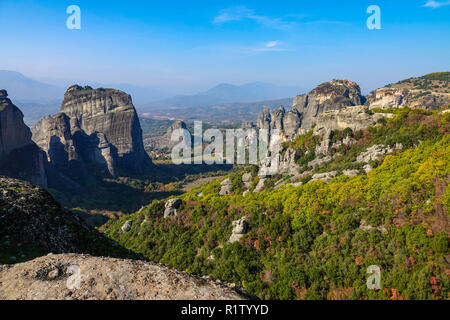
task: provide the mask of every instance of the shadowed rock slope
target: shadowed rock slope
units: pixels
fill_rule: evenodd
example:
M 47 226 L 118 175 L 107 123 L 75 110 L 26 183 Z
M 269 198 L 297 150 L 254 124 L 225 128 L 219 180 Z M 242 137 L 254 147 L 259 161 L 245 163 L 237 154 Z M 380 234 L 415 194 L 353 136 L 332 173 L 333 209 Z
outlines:
M 8 93 L 4 90 L 0 90 L 0 174 L 22 179 L 30 181 L 45 187 L 47 184 L 47 180 L 45 170 L 45 158 L 44 154 L 31 139 L 31 131 L 23 121 L 23 113 L 8 98 Z
M 81 253 L 88 253 L 94 255 L 103 255 L 119 257 L 136 257 L 94 229 L 86 225 L 74 214 L 63 209 L 46 190 L 30 183 L 10 178 L 0 177 L 0 263 L 12 263 L 29 260 L 48 253 L 64 253 L 68 252 Z

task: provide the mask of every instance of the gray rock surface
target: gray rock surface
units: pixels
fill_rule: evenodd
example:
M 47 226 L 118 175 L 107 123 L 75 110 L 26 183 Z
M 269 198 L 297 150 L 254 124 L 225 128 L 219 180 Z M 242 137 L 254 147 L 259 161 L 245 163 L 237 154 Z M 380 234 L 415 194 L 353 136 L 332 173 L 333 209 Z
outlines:
M 342 130 L 349 128 L 354 131 L 362 130 L 371 125 L 376 124 L 377 121 L 383 118 L 388 118 L 392 116 L 392 114 L 378 113 L 373 114 L 369 112 L 369 108 L 364 106 L 354 106 L 338 109 L 340 110 L 332 110 L 326 111 L 318 115 L 315 119 L 315 132 L 331 130 Z
M 232 182 L 230 178 L 227 178 L 221 182 L 221 189 L 219 193 L 221 195 L 229 195 L 231 192 L 231 188 Z
M 242 236 L 248 232 L 248 225 L 247 221 L 243 218 L 232 222 L 233 230 L 232 229 L 232 234 L 230 237 L 229 242 L 231 243 L 236 242 L 240 240 Z
M 255 193 L 259 193 L 264 190 L 264 186 L 266 179 L 264 178 L 260 178 L 258 183 L 253 191 Z
M 122 232 L 126 232 L 130 231 L 132 226 L 132 222 L 131 220 L 127 220 L 122 226 L 121 228 Z
M 446 93 L 442 92 L 433 92 L 433 89 L 416 89 L 408 90 L 392 87 L 385 87 L 376 90 L 370 93 L 367 98 L 367 103 L 370 107 L 370 109 L 374 109 L 378 108 L 381 109 L 405 107 L 407 106 L 412 108 L 429 109 L 437 109 L 450 103 L 450 93 L 447 91 Z
M 327 112 L 334 111 L 338 112 L 340 110 L 350 106 L 357 106 L 362 104 L 364 100 L 361 94 L 359 85 L 354 82 L 343 80 L 335 80 L 321 84 L 307 95 L 301 95 L 294 98 L 292 109 L 287 112 L 282 106 L 271 112 L 266 109 L 260 112 L 257 123 L 258 129 L 267 129 L 271 131 L 275 129 L 279 129 L 283 132 L 285 139 L 291 139 L 300 133 L 304 133 L 313 127 L 317 122 L 320 115 Z
M 329 182 L 338 174 L 337 171 L 331 171 L 333 172 L 319 173 L 312 176 L 311 182 L 321 180 L 328 183 Z
M 392 148 L 389 146 L 378 145 L 374 145 L 366 150 L 366 151 L 357 156 L 357 162 L 367 163 L 370 161 L 375 161 L 379 159 L 379 158 L 392 153 L 396 150 L 401 150 L 403 149 L 403 145 L 399 143 L 398 143 Z
M 296 162 L 296 153 L 294 149 L 290 148 L 288 148 L 281 156 L 279 166 L 279 173 L 281 174 L 286 173 L 292 175 L 297 175 L 300 169 L 299 165 Z
M 8 97 L 6 90 L 0 90 L 0 175 L 9 176 L 15 178 L 19 178 L 47 187 L 46 161 L 44 154 L 31 139 L 31 131 L 23 121 L 23 113 L 11 101 Z
M 76 254 L 61 254 L 59 255 L 48 255 L 28 262 L 5 267 L 0 270 L 0 300 L 7 300 L 238 300 L 249 299 L 248 295 L 242 290 L 233 285 L 217 280 L 208 280 L 171 269 L 162 265 L 148 262 L 100 257 Z
M 352 106 L 362 105 L 364 100 L 361 94 L 360 88 L 357 83 L 345 80 L 334 80 L 322 84 L 310 92 L 307 96 L 303 95 L 296 97 L 293 104 L 293 110 L 295 110 L 302 115 L 302 121 L 301 128 L 306 131 L 313 127 L 316 121 L 316 117 L 321 113 L 334 110 L 339 110 L 345 107 Z
M 190 136 L 192 142 L 192 137 L 191 133 L 187 129 L 186 124 L 180 120 L 176 120 L 168 128 L 166 133 L 162 136 L 154 136 L 144 137 L 144 144 L 145 146 L 159 151 L 166 152 L 170 153 L 175 145 L 179 143 L 178 141 L 172 141 L 172 135 L 174 131 L 179 129 L 186 130 L 185 132 Z
M 246 173 L 242 175 L 242 179 L 244 186 L 245 189 L 249 189 L 252 181 L 252 174 L 250 173 Z
M 349 176 L 358 176 L 360 172 L 359 170 L 344 170 L 343 173 L 344 175 Z
M 164 218 L 166 218 L 177 215 L 177 210 L 181 205 L 183 203 L 181 199 L 177 198 L 173 198 L 175 199 L 169 199 L 165 204 Z
M 111 176 L 143 174 L 151 168 L 151 160 L 143 148 L 142 132 L 137 114 L 130 96 L 122 91 L 111 89 L 96 89 L 74 85 L 67 90 L 59 113 L 53 116 L 46 117 L 37 123 L 33 130 L 33 141 L 47 153 L 47 157 L 51 165 L 72 178 L 86 175 L 93 164 L 99 171 L 104 172 Z

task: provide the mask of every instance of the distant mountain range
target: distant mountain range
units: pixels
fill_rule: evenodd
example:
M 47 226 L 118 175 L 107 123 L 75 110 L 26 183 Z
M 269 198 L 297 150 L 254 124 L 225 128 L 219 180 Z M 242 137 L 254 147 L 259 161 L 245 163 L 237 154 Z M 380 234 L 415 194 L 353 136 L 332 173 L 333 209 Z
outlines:
M 10 98 L 15 101 L 46 103 L 54 103 L 60 101 L 62 101 L 65 90 L 65 88 L 52 85 L 40 82 L 27 77 L 20 73 L 13 71 L 0 70 L 0 89 L 7 89 Z
M 81 85 L 89 85 L 95 88 L 101 87 L 119 89 L 131 95 L 136 108 L 140 113 L 160 111 L 174 108 L 178 109 L 203 108 L 211 106 L 222 106 L 226 104 L 236 104 L 255 103 L 259 101 L 264 101 L 291 98 L 304 91 L 299 88 L 286 86 L 278 86 L 270 83 L 256 82 L 239 85 L 235 85 L 223 83 L 216 86 L 205 92 L 191 95 L 179 95 L 172 97 L 167 93 L 151 88 L 142 87 L 129 84 L 106 84 L 90 82 L 77 82 Z M 6 89 L 11 99 L 15 101 L 25 114 L 25 121 L 28 125 L 32 125 L 42 117 L 57 112 L 62 101 L 66 88 L 78 81 L 47 79 L 36 80 L 14 71 L 0 70 L 0 89 Z
M 199 107 L 229 103 L 241 103 L 290 98 L 302 92 L 300 88 L 288 86 L 278 86 L 273 84 L 261 82 L 256 82 L 239 85 L 235 85 L 224 83 L 218 85 L 205 92 L 191 95 L 177 95 L 170 98 L 170 94 L 155 89 L 128 84 L 107 84 L 86 81 L 78 85 L 88 85 L 95 88 L 98 87 L 119 89 L 128 93 L 132 96 L 134 104 L 140 109 L 151 109 L 161 107 Z M 65 90 L 71 85 L 75 84 L 78 81 L 58 80 L 38 81 L 25 76 L 19 72 L 3 70 L 0 70 L 0 88 L 7 90 L 11 98 L 17 101 L 22 101 L 42 103 L 62 101 Z
M 58 102 L 62 102 L 64 93 L 68 87 L 79 82 L 80 85 L 88 85 L 97 88 L 101 87 L 106 88 L 112 88 L 121 90 L 131 95 L 136 105 L 144 105 L 156 100 L 167 98 L 171 95 L 154 89 L 142 87 L 129 84 L 105 84 L 86 81 L 82 82 L 73 80 L 56 80 L 48 79 L 49 84 L 45 81 L 35 80 L 27 77 L 20 73 L 13 71 L 0 70 L 0 88 L 8 91 L 10 97 L 16 101 L 37 103 L 42 104 Z
M 238 86 L 230 84 L 220 84 L 205 92 L 193 95 L 179 95 L 172 98 L 161 100 L 150 104 L 144 108 L 144 111 L 148 111 L 166 107 L 173 108 L 185 108 L 202 107 L 232 103 L 246 103 L 258 101 L 276 100 L 286 98 L 291 98 L 302 92 L 301 88 L 286 86 L 279 86 L 268 83 L 259 82 L 255 82 Z

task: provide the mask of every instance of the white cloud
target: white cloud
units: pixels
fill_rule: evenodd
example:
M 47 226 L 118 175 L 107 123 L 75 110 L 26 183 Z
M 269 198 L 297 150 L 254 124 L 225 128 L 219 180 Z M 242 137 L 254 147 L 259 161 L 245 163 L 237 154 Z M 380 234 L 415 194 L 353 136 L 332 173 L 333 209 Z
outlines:
M 290 18 L 297 18 L 301 16 L 288 15 L 283 18 L 277 18 L 260 15 L 257 14 L 252 10 L 244 6 L 237 6 L 226 9 L 220 11 L 219 15 L 214 18 L 213 24 L 222 24 L 234 21 L 251 20 L 261 25 L 277 29 L 286 29 L 290 27 L 296 23 L 287 19 Z
M 278 40 L 274 40 L 276 41 L 271 41 L 267 43 L 266 42 L 266 47 L 269 48 L 273 48 L 281 44 L 282 43 Z
M 351 23 L 341 21 L 329 20 L 316 20 L 301 22 L 304 18 L 308 17 L 308 15 L 300 14 L 288 14 L 281 17 L 270 17 L 256 14 L 255 11 L 243 6 L 237 6 L 229 8 L 220 11 L 218 15 L 213 20 L 213 24 L 221 25 L 230 22 L 248 20 L 252 21 L 266 27 L 283 30 L 286 30 L 292 27 L 301 25 L 326 24 L 332 24 L 346 26 L 351 26 Z
M 428 2 L 423 5 L 423 7 L 429 7 L 435 9 L 441 7 L 450 5 L 450 1 L 441 2 L 433 0 L 429 0 Z

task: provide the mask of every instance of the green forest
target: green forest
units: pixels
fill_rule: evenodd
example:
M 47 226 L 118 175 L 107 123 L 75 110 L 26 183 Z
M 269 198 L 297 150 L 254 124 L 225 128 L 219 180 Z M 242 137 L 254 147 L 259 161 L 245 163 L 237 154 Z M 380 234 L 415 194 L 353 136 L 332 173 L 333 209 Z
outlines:
M 350 135 L 357 141 L 354 145 L 338 147 L 339 155 L 315 171 L 360 169 L 360 175 L 351 177 L 339 175 L 330 182 L 304 180 L 303 185 L 296 187 L 288 185 L 275 189 L 269 179 L 263 192 L 243 194 L 242 173 L 253 172 L 253 185 L 257 184 L 256 167 L 249 167 L 228 175 L 232 180 L 232 195 L 219 196 L 221 179 L 178 196 L 183 202 L 176 217 L 163 218 L 165 200 L 155 200 L 138 212 L 107 223 L 105 227 L 107 235 L 134 252 L 140 253 L 148 259 L 197 275 L 206 275 L 237 284 L 259 299 L 448 299 L 450 268 L 448 250 L 448 216 L 450 209 L 450 192 L 448 188 L 450 167 L 450 113 L 402 108 L 392 111 L 394 116 L 362 131 L 353 132 L 349 129 L 334 133 L 335 138 Z M 371 145 L 380 144 L 393 146 L 401 142 L 403 149 L 370 164 L 374 169 L 366 174 L 355 160 L 358 154 Z M 310 131 L 284 147 L 296 149 L 299 164 L 305 172 L 317 139 Z M 244 217 L 248 223 L 250 231 L 237 242 L 228 243 L 232 230 L 232 222 Z M 381 290 L 372 290 L 367 288 L 367 268 L 373 265 L 381 268 Z M 130 232 L 120 231 L 126 219 L 133 222 Z

